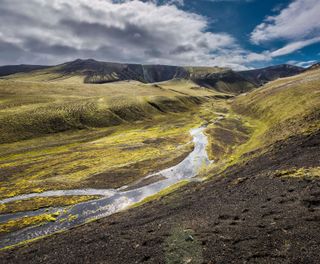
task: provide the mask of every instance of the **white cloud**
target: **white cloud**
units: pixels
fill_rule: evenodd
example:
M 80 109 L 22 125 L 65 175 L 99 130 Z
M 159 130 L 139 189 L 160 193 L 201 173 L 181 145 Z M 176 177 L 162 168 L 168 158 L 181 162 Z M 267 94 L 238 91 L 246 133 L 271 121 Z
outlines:
M 319 17 L 320 11 L 320 0 L 295 0 L 285 8 L 281 10 L 279 14 L 274 16 L 268 16 L 264 21 L 255 28 L 251 34 L 251 41 L 256 44 L 259 44 L 276 40 L 287 41 L 287 44 L 281 48 L 271 51 L 266 51 L 265 54 L 272 58 L 289 54 L 299 50 L 307 46 L 320 42 L 320 21 Z
M 171 0 L 162 6 L 156 1 L 143 2 L 136 0 L 131 1 L 93 0 L 31 0 L 27 1 L 13 0 L 1 0 L 0 11 L 0 46 L 10 47 L 12 54 L 0 55 L 0 64 L 13 63 L 30 63 L 53 64 L 80 57 L 85 58 L 91 57 L 99 60 L 129 62 L 186 65 L 215 65 L 239 68 L 239 64 L 244 62 L 248 52 L 243 51 L 237 44 L 233 37 L 224 33 L 207 32 L 208 22 L 207 18 L 194 13 L 181 10 Z M 180 4 L 184 1 L 174 1 Z
M 255 43 L 259 43 L 272 40 L 283 39 L 293 41 L 301 40 L 302 39 L 306 40 L 314 38 L 320 35 L 320 21 L 319 17 L 320 11 L 320 0 L 296 0 L 287 7 L 282 10 L 278 15 L 274 16 L 268 16 L 263 23 L 257 26 L 251 34 L 251 40 Z
M 297 66 L 307 68 L 311 66 L 316 63 L 318 62 L 315 60 L 310 60 L 308 61 L 289 61 L 286 63 L 291 64 L 292 64 Z
M 290 43 L 285 46 L 281 48 L 271 52 L 270 54 L 272 57 L 276 57 L 289 54 L 295 51 L 302 49 L 302 48 L 318 42 L 320 42 L 320 37 L 316 37 L 311 39 L 306 40 L 298 41 Z

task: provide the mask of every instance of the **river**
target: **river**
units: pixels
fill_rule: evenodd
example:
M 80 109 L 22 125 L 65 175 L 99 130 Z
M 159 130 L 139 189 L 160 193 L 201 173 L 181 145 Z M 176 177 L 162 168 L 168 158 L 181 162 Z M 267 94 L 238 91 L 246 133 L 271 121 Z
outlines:
M 191 129 L 190 133 L 193 138 L 194 148 L 192 152 L 182 161 L 176 165 L 153 174 L 149 175 L 131 186 L 124 186 L 118 189 L 89 189 L 49 191 L 41 193 L 26 194 L 8 198 L 0 201 L 2 204 L 14 201 L 39 197 L 65 196 L 68 195 L 101 195 L 102 198 L 95 200 L 85 202 L 63 208 L 57 208 L 43 209 L 27 212 L 22 212 L 4 215 L 0 215 L 0 223 L 6 222 L 10 220 L 27 216 L 34 216 L 46 213 L 58 213 L 56 221 L 46 223 L 42 225 L 29 227 L 18 231 L 9 233 L 0 237 L 0 248 L 14 245 L 21 242 L 52 234 L 56 232 L 69 229 L 95 219 L 102 218 L 123 210 L 141 201 L 147 197 L 154 194 L 183 180 L 190 180 L 197 176 L 200 170 L 211 163 L 207 154 L 206 147 L 209 141 L 204 133 L 205 127 Z M 159 179 L 152 183 L 141 187 L 142 181 L 150 178 Z

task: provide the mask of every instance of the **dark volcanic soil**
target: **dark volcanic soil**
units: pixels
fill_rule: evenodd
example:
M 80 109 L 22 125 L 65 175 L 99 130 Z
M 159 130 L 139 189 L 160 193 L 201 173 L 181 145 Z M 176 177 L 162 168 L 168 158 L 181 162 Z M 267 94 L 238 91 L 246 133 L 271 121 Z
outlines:
M 127 211 L 21 247 L 0 253 L 0 263 L 157 263 L 309 263 L 320 263 L 320 179 L 300 178 L 287 178 L 276 176 L 275 170 L 285 170 L 294 167 L 302 167 L 319 166 L 320 140 L 320 132 L 308 136 L 291 138 L 285 142 L 279 142 L 265 154 L 240 166 L 230 168 L 224 173 L 205 183 L 194 183 L 158 201 L 154 201 L 144 206 Z

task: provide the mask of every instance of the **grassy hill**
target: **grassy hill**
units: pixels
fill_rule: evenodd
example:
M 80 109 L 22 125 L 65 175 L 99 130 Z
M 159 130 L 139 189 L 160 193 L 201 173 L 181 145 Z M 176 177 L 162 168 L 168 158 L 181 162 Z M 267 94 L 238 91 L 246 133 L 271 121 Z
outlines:
M 1 107 L 0 112 L 0 142 L 9 142 L 57 132 L 94 127 L 107 127 L 135 121 L 149 119 L 156 115 L 160 115 L 170 112 L 180 112 L 187 111 L 196 106 L 210 97 L 221 94 L 211 90 L 202 88 L 188 81 L 172 81 L 162 84 L 145 84 L 134 81 L 125 81 L 98 85 L 82 83 L 77 76 L 66 79 L 61 79 L 49 82 L 43 80 L 43 75 L 27 75 L 29 74 L 4 80 L 0 80 Z

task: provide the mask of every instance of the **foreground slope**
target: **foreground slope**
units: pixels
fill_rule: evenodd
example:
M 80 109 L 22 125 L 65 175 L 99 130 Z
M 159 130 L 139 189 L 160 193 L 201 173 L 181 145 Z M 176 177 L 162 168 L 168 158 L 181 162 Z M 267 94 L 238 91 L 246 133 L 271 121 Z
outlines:
M 319 263 L 320 194 L 320 162 L 318 158 L 320 151 L 319 92 L 320 70 L 314 70 L 296 76 L 275 81 L 255 91 L 238 97 L 232 102 L 219 103 L 212 106 L 215 111 L 224 117 L 208 127 L 207 132 L 210 139 L 212 156 L 216 161 L 212 170 L 205 174 L 208 179 L 204 182 L 190 184 L 167 196 L 144 205 L 39 241 L 31 244 L 2 252 L 1 259 L 7 263 L 59 263 L 62 256 L 67 263 L 87 262 L 122 263 L 297 263 Z

